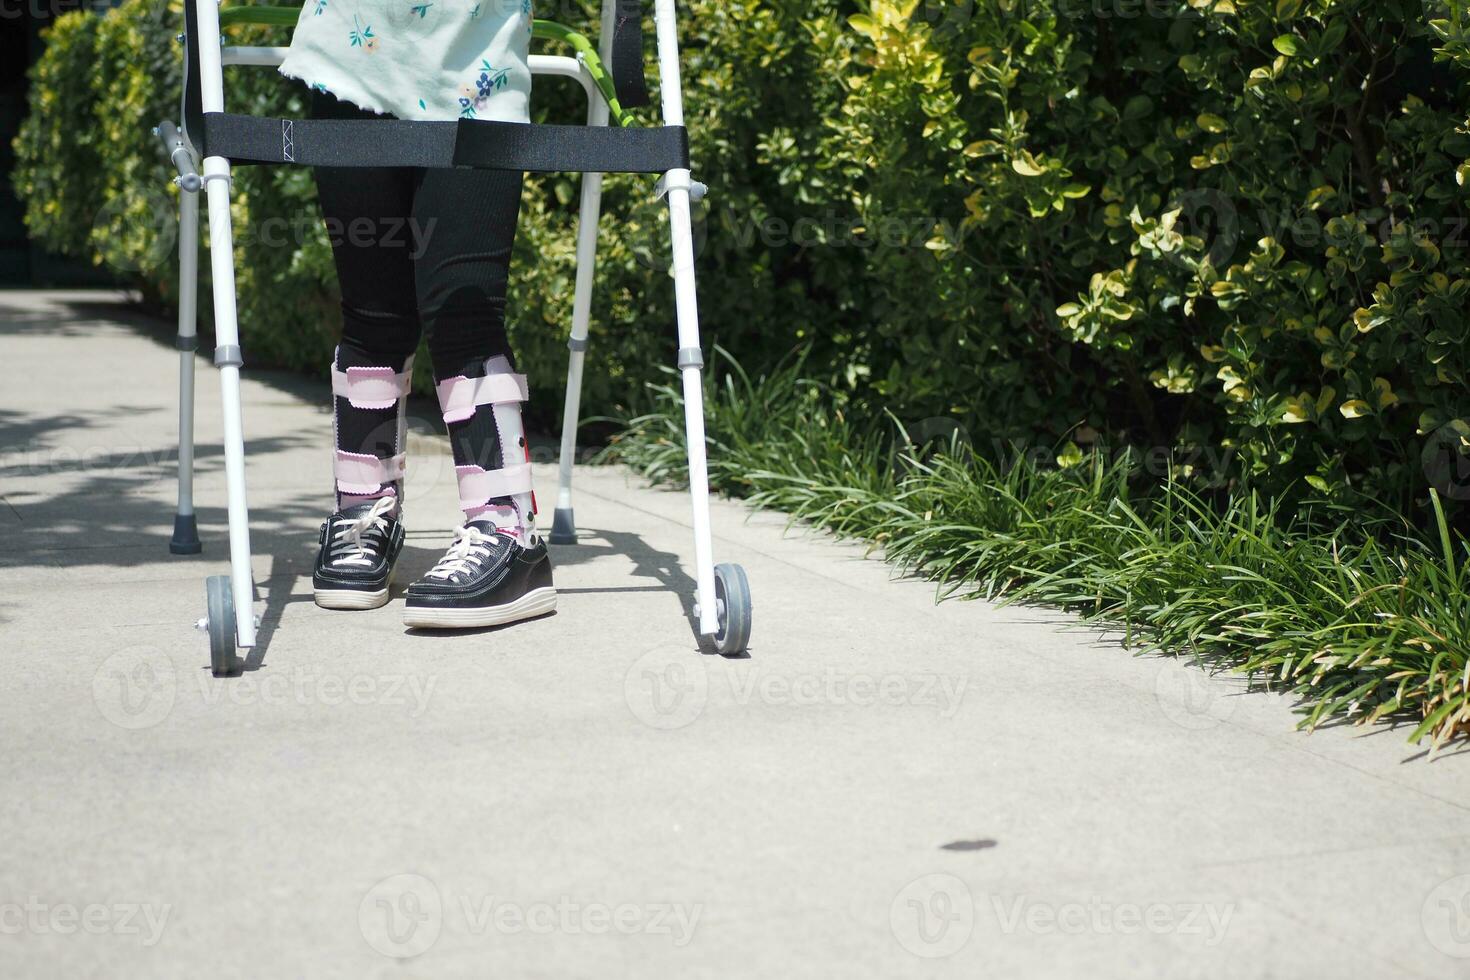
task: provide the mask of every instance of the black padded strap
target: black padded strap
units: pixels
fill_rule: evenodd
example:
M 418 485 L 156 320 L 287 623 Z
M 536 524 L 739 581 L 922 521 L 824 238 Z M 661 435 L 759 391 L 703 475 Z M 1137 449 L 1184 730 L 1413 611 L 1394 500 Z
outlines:
M 656 173 L 690 168 L 688 133 L 684 127 L 630 127 L 572 126 L 461 120 L 454 161 L 456 165 L 488 169 L 557 172 Z
M 619 102 L 626 110 L 649 105 L 650 99 L 646 83 L 642 21 L 644 0 L 617 0 L 610 67 Z
M 435 121 L 306 119 L 296 120 L 204 112 L 202 143 L 195 143 L 202 156 L 223 156 L 236 165 L 289 163 L 307 166 L 447 168 L 451 167 L 540 172 L 661 173 L 690 166 L 687 130 L 683 127 L 628 128 L 539 125 L 482 120 Z

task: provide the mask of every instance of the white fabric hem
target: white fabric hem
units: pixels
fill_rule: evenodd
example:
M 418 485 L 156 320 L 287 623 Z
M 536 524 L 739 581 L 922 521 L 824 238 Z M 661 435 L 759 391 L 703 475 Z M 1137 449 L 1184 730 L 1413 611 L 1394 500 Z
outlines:
M 322 90 L 332 95 L 340 101 L 346 102 L 378 115 L 391 116 L 389 110 L 369 104 L 371 100 L 354 96 L 349 92 L 340 91 L 341 86 L 334 88 L 326 83 L 314 81 L 292 71 L 288 71 L 285 62 L 278 69 L 279 73 L 286 78 L 301 82 L 312 90 Z

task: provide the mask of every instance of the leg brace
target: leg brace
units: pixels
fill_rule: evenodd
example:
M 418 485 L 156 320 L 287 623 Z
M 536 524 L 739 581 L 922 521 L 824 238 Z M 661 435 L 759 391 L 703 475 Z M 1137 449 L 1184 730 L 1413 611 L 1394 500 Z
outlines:
M 461 375 L 440 381 L 436 389 L 446 423 L 463 422 L 475 416 L 481 406 L 491 406 L 499 439 L 501 459 L 499 468 L 488 470 L 474 464 L 456 466 L 462 508 L 470 519 L 484 513 L 496 499 L 510 499 L 518 512 L 523 532 L 533 529 L 536 510 L 529 450 L 522 422 L 521 406 L 528 398 L 526 376 L 513 373 L 507 357 L 496 355 L 485 362 L 485 377 L 471 379 Z
M 392 455 L 385 459 L 375 455 L 348 451 L 341 448 L 339 419 L 333 469 L 339 510 L 386 497 L 396 497 L 402 503 L 406 440 L 406 400 L 411 384 L 413 361 L 411 356 L 400 373 L 389 367 L 349 367 L 345 371 L 332 364 L 332 381 L 335 407 L 338 399 L 346 399 L 351 409 L 380 411 L 396 409 Z

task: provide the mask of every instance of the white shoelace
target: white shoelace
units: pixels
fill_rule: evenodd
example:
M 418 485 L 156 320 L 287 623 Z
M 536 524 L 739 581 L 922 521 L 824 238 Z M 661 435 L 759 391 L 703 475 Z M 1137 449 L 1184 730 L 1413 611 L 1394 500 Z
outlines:
M 455 538 L 444 558 L 425 577 L 448 580 L 457 574 L 472 574 L 478 571 L 485 560 L 492 554 L 491 543 L 496 540 L 496 535 L 484 533 L 475 527 L 466 525 L 455 530 Z
M 379 558 L 376 554 L 367 550 L 363 543 L 364 535 L 373 530 L 384 531 L 387 526 L 386 516 L 395 508 L 397 501 L 395 497 L 384 497 L 375 502 L 371 508 L 356 518 L 337 519 L 334 523 L 333 530 L 332 547 L 329 557 L 329 565 L 346 567 L 369 567 Z

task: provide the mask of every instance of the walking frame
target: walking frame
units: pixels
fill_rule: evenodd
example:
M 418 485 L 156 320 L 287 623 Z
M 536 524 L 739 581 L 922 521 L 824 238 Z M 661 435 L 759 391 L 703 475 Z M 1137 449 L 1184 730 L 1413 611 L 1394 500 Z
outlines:
M 232 165 L 332 163 L 339 166 L 470 166 L 533 171 L 579 171 L 583 174 L 577 245 L 577 269 L 556 503 L 551 543 L 577 543 L 571 487 L 584 363 L 588 342 L 604 172 L 661 173 L 656 193 L 668 201 L 676 304 L 679 368 L 684 399 L 697 588 L 695 610 L 699 633 L 719 654 L 736 655 L 747 649 L 752 606 L 746 573 L 739 565 L 713 563 L 691 206 L 708 190 L 690 177 L 674 0 L 653 0 L 663 126 L 640 130 L 628 109 L 649 101 L 643 79 L 642 22 L 645 0 L 603 0 L 599 45 L 552 21 L 535 21 L 535 37 L 570 45 L 575 56 L 531 55 L 532 74 L 577 79 L 588 96 L 587 126 L 567 127 L 462 120 L 458 122 L 349 121 L 276 120 L 226 114 L 223 66 L 279 66 L 286 47 L 222 47 L 222 28 L 243 23 L 294 27 L 300 9 L 237 4 L 220 9 L 217 0 L 185 0 L 186 80 L 182 128 L 165 120 L 157 131 L 177 172 L 180 197 L 178 340 L 180 375 L 178 504 L 170 550 L 177 555 L 201 552 L 193 501 L 195 354 L 196 349 L 200 194 L 207 203 L 216 341 L 214 363 L 220 372 L 231 572 L 205 583 L 213 674 L 231 676 L 241 668 L 237 652 L 257 645 L 240 384 L 243 362 L 238 323 L 230 205 Z

